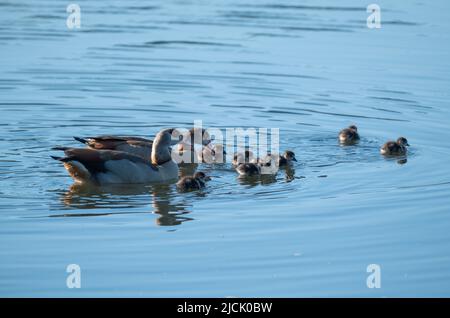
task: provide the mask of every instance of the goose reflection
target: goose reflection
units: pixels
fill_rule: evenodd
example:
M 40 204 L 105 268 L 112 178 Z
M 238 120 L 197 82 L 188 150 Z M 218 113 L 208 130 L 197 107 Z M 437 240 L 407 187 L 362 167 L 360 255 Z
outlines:
M 159 215 L 154 222 L 160 226 L 172 226 L 179 225 L 186 221 L 190 221 L 194 219 L 187 216 L 191 211 L 192 205 L 186 198 L 178 196 L 174 189 L 174 184 L 142 185 L 120 185 L 99 187 L 90 185 L 80 184 L 73 184 L 62 196 L 61 201 L 67 207 L 86 210 L 90 210 L 97 209 L 97 212 L 51 215 L 52 217 L 89 216 L 98 216 L 122 214 L 145 213 L 149 212 L 109 212 L 103 213 L 98 211 L 98 209 L 122 209 L 144 207 L 148 205 L 150 198 L 152 209 L 152 213 Z
M 187 207 L 193 207 L 184 200 L 178 203 L 174 202 L 176 195 L 173 191 L 173 185 L 163 184 L 159 184 L 151 186 L 152 200 L 153 213 L 159 215 L 155 222 L 160 226 L 170 226 L 179 225 L 184 222 L 193 220 L 195 219 L 185 216 L 191 212 L 187 210 Z

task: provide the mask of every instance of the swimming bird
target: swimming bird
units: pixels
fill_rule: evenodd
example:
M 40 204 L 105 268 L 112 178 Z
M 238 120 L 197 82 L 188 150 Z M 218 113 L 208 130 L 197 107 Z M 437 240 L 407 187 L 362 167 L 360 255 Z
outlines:
M 110 150 L 121 151 L 136 155 L 150 161 L 153 143 L 153 140 L 140 137 L 130 136 L 119 136 L 103 135 L 105 136 L 89 137 L 74 137 L 75 140 L 85 144 L 91 149 L 104 150 Z M 206 129 L 202 129 L 194 127 L 179 136 L 181 140 L 178 146 L 178 150 L 182 151 L 186 149 L 191 149 L 191 145 L 197 143 L 201 143 L 204 145 L 208 145 L 211 141 Z M 195 140 L 196 132 L 200 137 L 200 141 Z
M 270 155 L 275 157 L 275 160 L 279 161 L 278 162 L 278 166 L 281 167 L 285 167 L 292 164 L 292 162 L 297 162 L 297 160 L 293 151 L 287 150 L 281 155 Z
M 358 133 L 358 128 L 354 125 L 352 125 L 340 131 L 339 136 L 339 141 L 344 144 L 351 144 L 355 143 L 360 140 L 360 137 Z
M 63 162 L 64 166 L 76 183 L 91 183 L 99 185 L 114 184 L 133 184 L 159 182 L 174 180 L 178 179 L 178 165 L 172 160 L 171 156 L 172 134 L 175 129 L 164 129 L 157 134 L 152 144 L 151 160 L 150 162 L 139 156 L 122 151 L 84 148 L 85 149 L 78 148 L 56 147 L 55 150 L 61 150 L 65 152 L 65 157 L 56 157 L 52 156 L 53 159 Z
M 278 166 L 276 163 L 276 158 L 270 155 L 269 155 L 262 159 L 259 159 L 255 162 L 242 163 L 238 164 L 235 168 L 237 172 L 238 172 L 240 176 L 258 176 L 263 174 L 267 175 L 271 175 L 275 174 L 278 170 Z
M 253 152 L 250 150 L 245 150 L 244 153 L 237 153 L 233 156 L 232 165 L 235 167 L 243 163 L 257 163 L 258 160 L 254 156 Z
M 192 176 L 187 176 L 180 179 L 177 183 L 177 188 L 181 191 L 187 191 L 198 190 L 204 188 L 206 185 L 206 181 L 208 181 L 212 179 L 203 172 L 197 172 Z
M 407 154 L 407 147 L 410 146 L 407 139 L 403 137 L 399 137 L 397 141 L 390 141 L 386 143 L 381 147 L 380 152 L 382 155 L 389 156 L 402 156 Z

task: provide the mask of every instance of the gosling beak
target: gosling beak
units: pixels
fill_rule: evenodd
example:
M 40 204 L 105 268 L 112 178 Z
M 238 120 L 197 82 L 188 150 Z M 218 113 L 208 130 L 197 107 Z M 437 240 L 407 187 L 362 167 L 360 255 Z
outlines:
M 299 161 L 294 157 L 292 160 L 296 162 Z
M 210 145 L 211 141 L 211 139 L 203 139 L 202 141 L 202 145 L 205 146 Z
M 405 143 L 407 144 L 405 145 L 409 147 L 411 145 L 409 143 Z
M 209 176 L 205 176 L 204 180 L 206 181 L 210 181 L 211 179 L 211 177 Z

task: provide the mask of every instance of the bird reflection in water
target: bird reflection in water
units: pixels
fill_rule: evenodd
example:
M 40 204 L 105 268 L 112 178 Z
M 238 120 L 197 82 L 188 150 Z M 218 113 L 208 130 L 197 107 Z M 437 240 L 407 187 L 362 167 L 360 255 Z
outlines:
M 277 175 L 271 174 L 261 174 L 263 175 L 249 176 L 238 176 L 238 182 L 242 185 L 246 185 L 252 187 L 259 185 L 269 185 L 277 182 Z M 279 173 L 284 173 L 286 182 L 290 182 L 295 180 L 295 171 L 294 167 L 289 166 L 279 169 Z
M 176 192 L 173 184 L 143 185 L 126 185 L 104 186 L 100 187 L 91 185 L 79 184 L 72 184 L 68 191 L 63 194 L 61 200 L 65 206 L 78 209 L 96 209 L 98 213 L 84 213 L 56 215 L 52 215 L 52 217 L 63 216 L 93 216 L 123 214 L 144 213 L 149 212 L 111 212 L 101 213 L 98 209 L 125 209 L 147 206 L 150 198 L 153 212 L 158 216 L 154 222 L 160 226 L 174 226 L 194 219 L 187 216 L 192 205 L 185 197 L 180 197 Z

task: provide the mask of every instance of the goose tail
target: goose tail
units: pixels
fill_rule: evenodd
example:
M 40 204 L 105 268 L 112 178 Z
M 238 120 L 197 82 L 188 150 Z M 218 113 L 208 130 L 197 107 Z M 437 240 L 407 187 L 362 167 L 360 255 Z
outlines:
M 53 159 L 62 162 L 65 168 L 68 172 L 70 176 L 74 179 L 75 182 L 80 183 L 90 182 L 92 180 L 92 176 L 88 169 L 84 166 L 81 162 L 77 161 L 73 158 L 67 157 L 65 157 L 49 156 Z

